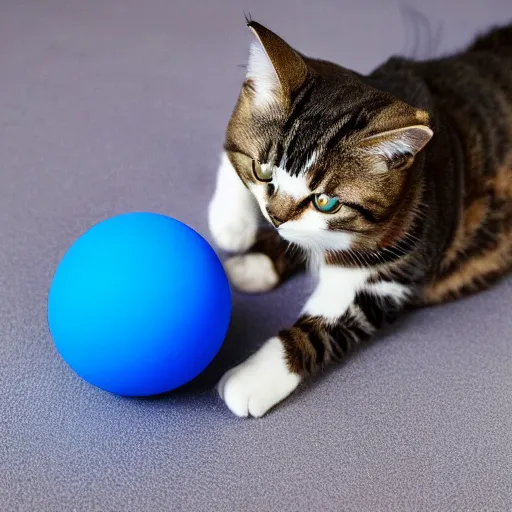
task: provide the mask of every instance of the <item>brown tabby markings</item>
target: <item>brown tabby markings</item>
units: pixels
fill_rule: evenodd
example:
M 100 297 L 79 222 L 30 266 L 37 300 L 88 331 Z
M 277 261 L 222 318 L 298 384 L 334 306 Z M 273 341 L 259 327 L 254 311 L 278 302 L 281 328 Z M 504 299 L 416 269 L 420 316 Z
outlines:
M 454 270 L 433 283 L 426 286 L 424 293 L 425 302 L 430 303 L 439 302 L 477 291 L 490 285 L 504 273 L 510 270 L 512 266 L 512 151 L 503 165 L 499 167 L 494 177 L 486 181 L 484 195 L 475 199 L 465 208 L 460 225 L 451 246 L 447 251 L 442 263 L 442 269 L 454 266 Z M 481 251 L 479 245 L 474 246 L 476 237 L 479 231 L 485 231 L 487 222 L 499 223 L 503 226 L 498 233 L 490 232 L 494 242 L 490 248 Z M 499 204 L 499 209 L 491 208 L 493 195 Z M 457 259 L 463 256 L 471 257 L 457 266 Z
M 446 277 L 441 279 L 426 287 L 424 294 L 425 302 L 430 303 L 434 303 L 445 301 L 478 291 L 492 284 L 508 269 L 510 269 L 511 260 L 510 255 L 512 251 L 512 242 L 511 233 L 507 232 L 499 236 L 497 240 L 498 247 L 494 250 L 490 250 L 481 255 L 469 260 L 458 267 L 457 272 L 451 274 Z
M 503 166 L 498 169 L 495 179 L 491 181 L 491 185 L 495 190 L 497 197 L 506 201 L 511 200 L 512 198 L 512 150 L 508 158 Z
M 504 27 L 481 37 L 466 51 L 456 57 L 418 63 L 393 58 L 370 75 L 385 84 L 388 77 L 401 74 L 414 85 L 416 80 L 423 80 L 437 102 L 439 111 L 432 114 L 422 109 L 412 109 L 406 104 L 391 97 L 368 97 L 368 115 L 372 120 L 353 141 L 347 140 L 347 149 L 339 157 L 331 155 L 330 165 L 336 168 L 335 174 L 326 168 L 311 173 L 310 182 L 317 187 L 321 181 L 334 192 L 342 184 L 342 195 L 355 203 L 371 205 L 380 222 L 371 226 L 357 215 L 348 215 L 340 221 L 331 221 L 331 229 L 349 229 L 361 233 L 353 246 L 360 256 L 358 260 L 348 253 L 326 252 L 327 263 L 351 266 L 371 260 L 370 255 L 380 248 L 396 251 L 395 243 L 409 236 L 417 215 L 429 217 L 426 222 L 437 224 L 439 242 L 445 237 L 450 223 L 450 208 L 454 208 L 459 191 L 448 189 L 456 183 L 448 182 L 450 174 L 463 176 L 461 184 L 465 192 L 458 223 L 451 239 L 438 259 L 438 269 L 430 268 L 431 278 L 426 282 L 419 300 L 429 303 L 447 300 L 481 288 L 510 268 L 510 204 L 512 200 L 512 154 L 510 150 L 512 135 L 512 27 Z M 358 82 L 354 73 L 324 61 L 318 61 L 301 56 L 268 29 L 253 22 L 252 29 L 266 47 L 284 88 L 280 100 L 286 109 L 269 109 L 264 115 L 254 116 L 252 101 L 254 91 L 249 80 L 245 83 L 227 131 L 226 148 L 232 163 L 246 184 L 254 179 L 246 172 L 248 153 L 259 158 L 268 139 L 277 140 L 289 109 L 294 107 L 290 98 L 314 72 L 329 78 L 337 73 L 346 81 L 344 101 L 356 107 L 369 93 Z M 411 163 L 384 176 L 369 179 L 364 169 L 372 165 L 357 149 L 358 140 L 391 127 L 418 123 L 429 124 L 432 115 L 445 116 L 461 146 L 463 161 L 457 163 L 447 149 L 440 144 L 438 161 L 432 158 L 423 165 L 438 167 L 430 179 L 441 182 L 436 186 L 446 188 L 445 196 L 438 199 L 438 212 L 434 215 L 422 207 L 422 202 L 429 199 L 423 180 L 407 170 Z M 286 271 L 286 242 L 268 242 L 272 237 L 267 234 L 267 243 L 279 274 L 283 279 L 302 268 L 295 260 Z M 299 217 L 307 206 L 286 197 L 268 201 L 277 217 L 290 220 Z M 382 267 L 382 271 L 394 273 L 418 261 L 417 255 L 403 254 L 403 258 Z M 270 253 L 259 241 L 258 252 Z M 508 147 L 508 159 L 499 155 Z M 382 260 L 379 255 L 374 262 L 376 266 Z M 311 68 L 305 72 L 304 61 Z M 446 163 L 446 174 L 441 167 Z M 438 250 L 432 246 L 432 255 Z
M 322 257 L 326 265 L 369 269 L 368 288 L 359 288 L 346 312 L 334 322 L 315 314 L 304 314 L 294 325 L 279 332 L 290 372 L 304 376 L 312 374 L 331 359 L 341 359 L 351 348 L 399 313 L 406 301 L 370 291 L 373 284 L 387 290 L 408 289 L 407 302 L 437 304 L 484 288 L 512 269 L 512 26 L 497 28 L 457 55 L 419 63 L 395 56 L 366 77 L 336 65 L 302 56 L 276 35 L 253 21 L 248 24 L 255 32 L 277 72 L 282 89 L 278 99 L 260 111 L 253 106 L 258 85 L 248 80 L 244 85 L 227 129 L 225 149 L 232 164 L 246 186 L 257 185 L 250 166 L 252 160 L 279 167 L 286 155 L 286 172 L 296 177 L 313 150 L 320 153 L 319 163 L 312 166 L 308 178 L 310 187 L 342 199 L 348 205 L 326 219 L 327 232 L 347 232 L 355 237 L 350 250 L 326 250 Z M 261 235 L 252 251 L 269 255 L 281 280 L 305 268 L 298 254 L 274 232 Z M 378 136 L 393 144 L 392 133 L 401 129 L 429 133 L 431 128 L 435 137 L 406 144 L 411 152 L 394 161 L 392 157 L 385 172 L 373 172 L 383 163 L 367 148 Z M 266 203 L 283 223 L 300 217 L 311 204 L 293 201 L 292 197 L 274 196 L 271 186 L 264 191 Z

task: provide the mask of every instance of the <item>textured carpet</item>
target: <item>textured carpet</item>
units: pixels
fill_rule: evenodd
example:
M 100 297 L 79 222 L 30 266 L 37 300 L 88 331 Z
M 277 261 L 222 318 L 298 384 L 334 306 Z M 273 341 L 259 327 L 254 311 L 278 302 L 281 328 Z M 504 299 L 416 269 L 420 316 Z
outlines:
M 224 128 L 242 81 L 250 36 L 244 24 L 243 11 L 271 27 L 305 53 L 334 60 L 360 71 L 368 71 L 392 53 L 405 50 L 423 54 L 450 51 L 466 43 L 476 31 L 512 18 L 511 0 L 439 0 L 408 2 L 422 9 L 430 24 L 399 10 L 400 2 L 377 0 L 288 1 L 106 0 L 65 0 L 29 1 L 1 0 L 0 9 L 0 399 L 0 509 L 7 512 L 292 511 L 511 511 L 512 503 L 512 280 L 468 300 L 412 314 L 369 348 L 303 390 L 262 420 L 241 420 L 232 416 L 210 387 L 224 369 L 244 357 L 280 327 L 292 321 L 312 284 L 304 277 L 265 297 L 234 296 L 233 326 L 222 352 L 203 376 L 184 389 L 159 399 L 142 400 L 118 398 L 91 387 L 73 374 L 57 355 L 46 326 L 46 295 L 54 269 L 70 243 L 92 224 L 116 213 L 148 209 L 177 217 L 207 236 L 206 213 Z

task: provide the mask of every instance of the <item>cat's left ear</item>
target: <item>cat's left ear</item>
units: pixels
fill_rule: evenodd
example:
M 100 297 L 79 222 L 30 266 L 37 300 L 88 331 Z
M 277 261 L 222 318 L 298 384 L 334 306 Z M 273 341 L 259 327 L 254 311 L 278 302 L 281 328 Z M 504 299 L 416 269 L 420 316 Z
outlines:
M 255 104 L 260 107 L 278 101 L 286 104 L 294 92 L 298 90 L 307 78 L 308 68 L 302 56 L 277 35 L 262 25 L 253 21 L 249 21 L 248 26 L 257 38 L 252 44 L 247 68 L 246 85 L 253 91 Z
M 390 169 L 403 169 L 410 166 L 418 153 L 423 149 L 433 136 L 433 132 L 428 126 L 422 125 L 415 125 L 402 128 L 396 129 L 373 135 L 362 140 L 361 145 L 373 154 L 384 157 Z

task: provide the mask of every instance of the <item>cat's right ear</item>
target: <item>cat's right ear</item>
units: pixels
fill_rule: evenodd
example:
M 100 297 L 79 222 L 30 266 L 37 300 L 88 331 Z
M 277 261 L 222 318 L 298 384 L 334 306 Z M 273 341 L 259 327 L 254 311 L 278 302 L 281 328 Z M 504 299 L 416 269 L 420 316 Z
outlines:
M 365 138 L 361 142 L 368 152 L 376 155 L 380 155 L 387 163 L 386 169 L 404 169 L 410 166 L 416 156 L 425 146 L 429 142 L 433 135 L 433 131 L 426 125 L 413 125 L 387 131 Z
M 294 92 L 300 88 L 306 79 L 308 71 L 308 67 L 302 56 L 277 35 L 262 25 L 253 21 L 249 21 L 248 26 L 256 36 L 257 40 L 253 42 L 251 46 L 245 85 L 253 94 L 255 107 L 268 106 L 274 103 L 287 104 L 290 100 Z

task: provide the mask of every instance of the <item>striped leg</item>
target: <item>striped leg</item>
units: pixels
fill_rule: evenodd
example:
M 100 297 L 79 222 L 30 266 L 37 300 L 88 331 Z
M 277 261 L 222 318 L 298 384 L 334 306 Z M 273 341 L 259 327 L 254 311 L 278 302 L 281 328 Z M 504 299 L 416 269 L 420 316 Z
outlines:
M 351 348 L 370 335 L 389 317 L 398 313 L 405 303 L 410 291 L 405 285 L 393 282 L 373 279 L 369 270 L 359 269 L 346 269 L 334 266 L 326 266 L 320 269 L 319 282 L 298 320 L 291 328 L 283 330 L 277 336 L 270 339 L 253 355 L 244 362 L 226 373 L 218 385 L 220 395 L 234 414 L 242 417 L 249 416 L 260 417 L 290 394 L 304 378 L 314 374 L 332 360 L 342 359 Z
M 225 268 L 231 283 L 239 290 L 248 293 L 259 293 L 271 290 L 287 279 L 305 268 L 305 261 L 301 253 L 296 249 L 289 247 L 289 243 L 281 238 L 273 228 L 261 228 L 258 233 L 256 241 L 247 254 L 230 258 L 225 263 Z

